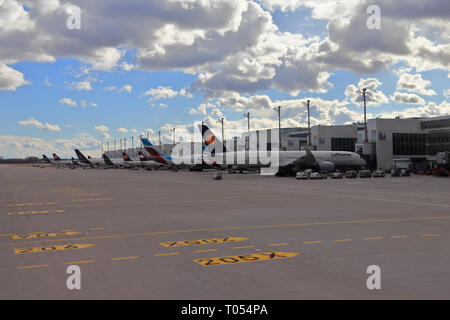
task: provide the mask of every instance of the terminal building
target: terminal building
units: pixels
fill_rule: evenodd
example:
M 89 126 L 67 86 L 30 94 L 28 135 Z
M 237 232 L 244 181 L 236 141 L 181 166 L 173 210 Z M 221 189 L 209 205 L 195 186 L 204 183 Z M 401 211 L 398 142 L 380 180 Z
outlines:
M 311 145 L 313 150 L 322 151 L 347 151 L 360 153 L 372 168 L 380 168 L 386 170 L 394 166 L 416 170 L 422 170 L 429 166 L 436 161 L 436 153 L 450 151 L 450 116 L 431 118 L 421 118 L 369 119 L 367 125 L 368 130 L 367 144 L 364 140 L 364 125 L 360 123 L 356 124 L 326 126 L 320 125 L 311 127 Z M 298 127 L 300 128 L 281 128 L 281 150 L 303 150 L 308 144 L 308 128 Z M 267 134 L 268 130 L 259 130 L 256 135 Z M 245 141 L 246 133 L 242 137 Z M 269 130 L 279 130 L 275 128 Z

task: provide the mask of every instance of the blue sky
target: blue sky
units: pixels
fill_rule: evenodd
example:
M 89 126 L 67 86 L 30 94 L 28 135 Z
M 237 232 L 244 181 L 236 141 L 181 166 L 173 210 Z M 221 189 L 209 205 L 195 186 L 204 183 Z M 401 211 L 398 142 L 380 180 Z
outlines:
M 275 105 L 283 105 L 283 126 L 303 126 L 306 119 L 303 103 L 307 98 L 312 100 L 313 124 L 342 124 L 362 120 L 362 103 L 358 101 L 357 89 L 369 88 L 369 113 L 373 116 L 441 116 L 449 113 L 450 28 L 439 1 L 430 1 L 430 11 L 421 18 L 417 0 L 409 1 L 410 11 L 398 13 L 387 1 L 379 1 L 382 29 L 369 31 L 365 24 L 367 17 L 361 15 L 369 1 L 350 1 L 344 5 L 328 0 L 315 1 L 239 0 L 192 2 L 187 0 L 171 1 L 150 1 L 141 7 L 138 1 L 131 1 L 125 14 L 118 1 L 99 1 L 94 4 L 83 1 L 36 1 L 0 0 L 0 46 L 9 50 L 0 50 L 0 156 L 9 157 L 58 152 L 65 156 L 71 155 L 71 148 L 78 147 L 97 153 L 100 142 L 148 133 L 155 139 L 158 130 L 163 130 L 164 139 L 171 139 L 170 129 L 175 126 L 180 135 L 194 122 L 204 120 L 215 126 L 218 118 L 225 117 L 227 130 L 236 135 L 247 126 L 242 113 L 250 111 L 254 128 L 268 128 L 276 125 Z M 81 30 L 70 30 L 65 27 L 70 3 L 81 7 Z M 348 28 L 355 25 L 361 27 L 350 32 Z M 149 9 L 147 17 L 140 12 Z

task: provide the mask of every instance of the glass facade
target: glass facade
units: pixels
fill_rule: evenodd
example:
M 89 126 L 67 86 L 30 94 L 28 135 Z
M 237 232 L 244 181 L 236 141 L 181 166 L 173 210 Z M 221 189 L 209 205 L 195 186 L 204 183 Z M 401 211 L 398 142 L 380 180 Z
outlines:
M 439 131 L 432 131 L 428 133 L 428 155 L 432 155 L 433 156 L 440 152 L 449 151 L 450 151 L 450 131 L 448 130 L 441 130 Z
M 427 134 L 423 133 L 393 133 L 393 156 L 408 155 L 420 155 L 427 156 Z
M 422 130 L 426 129 L 430 129 L 443 128 L 450 127 L 450 118 L 446 118 L 448 119 L 442 119 L 423 121 L 421 122 L 421 126 Z
M 355 152 L 355 145 L 358 139 L 354 138 L 331 138 L 331 151 L 342 151 Z

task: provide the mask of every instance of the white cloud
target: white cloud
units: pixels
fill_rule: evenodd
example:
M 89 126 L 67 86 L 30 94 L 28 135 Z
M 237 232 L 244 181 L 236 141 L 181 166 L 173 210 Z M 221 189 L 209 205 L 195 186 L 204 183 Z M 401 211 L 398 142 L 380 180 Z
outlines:
M 59 125 L 55 125 L 47 123 L 44 124 L 40 122 L 32 117 L 31 117 L 27 120 L 21 121 L 18 123 L 22 126 L 31 126 L 36 128 L 40 130 L 49 131 L 61 131 L 61 129 Z
M 360 79 L 360 80 L 357 86 L 352 84 L 346 87 L 345 94 L 347 98 L 349 98 L 352 103 L 361 107 L 364 100 L 362 91 L 366 88 L 366 99 L 367 105 L 372 106 L 378 106 L 382 104 L 388 104 L 389 100 L 382 91 L 376 89 L 382 85 L 382 84 L 378 79 L 374 78 L 370 78 L 366 79 Z
M 133 88 L 134 87 L 128 84 L 126 85 L 124 85 L 119 91 L 118 89 L 118 93 L 125 92 L 131 93 Z
M 7 91 L 14 91 L 19 87 L 23 85 L 29 84 L 29 82 L 25 80 L 24 75 L 20 72 L 8 66 L 0 61 L 0 91 L 4 90 Z
M 395 92 L 394 94 L 390 96 L 391 100 L 395 102 L 395 103 L 404 104 L 413 104 L 424 105 L 426 101 L 419 96 L 415 94 L 409 93 L 399 92 Z
M 73 100 L 70 98 L 63 98 L 59 100 L 59 103 L 64 104 L 75 107 L 77 106 L 77 102 Z
M 178 92 L 171 89 L 171 87 L 167 87 L 159 86 L 158 88 L 152 89 L 149 90 L 144 93 L 144 96 L 148 96 L 150 97 L 149 101 L 154 101 L 162 99 L 170 99 L 175 97 L 179 94 Z
M 421 74 L 416 74 L 414 75 L 406 73 L 400 76 L 397 85 L 397 90 L 404 90 L 422 95 L 429 96 L 437 95 L 434 90 L 427 88 L 432 86 L 431 81 L 422 79 Z
M 109 130 L 109 129 L 107 126 L 103 125 L 99 125 L 95 127 L 94 126 L 94 130 L 98 132 L 102 132 L 102 133 L 110 131 Z
M 47 139 L 31 137 L 5 135 L 0 137 L 0 154 L 7 157 L 21 157 L 34 156 L 41 157 L 43 153 L 49 155 L 52 153 L 56 153 L 63 158 L 69 158 L 75 155 L 73 150 L 77 148 L 84 151 L 88 151 L 91 156 L 96 157 L 100 157 L 100 141 L 89 135 L 80 136 L 70 139 Z
M 443 91 L 443 95 L 447 98 L 450 98 L 450 89 L 444 89 Z
M 117 129 L 117 132 L 126 134 L 127 132 L 128 134 L 129 130 L 125 128 L 121 128 Z
M 89 91 L 93 90 L 92 85 L 91 87 L 91 82 L 87 80 L 83 81 L 77 82 L 72 82 L 72 86 L 77 90 L 81 91 L 82 90 Z
M 438 106 L 435 102 L 430 102 L 424 106 L 413 108 L 409 108 L 399 111 L 395 111 L 391 113 L 380 113 L 377 117 L 389 118 L 393 118 L 398 116 L 402 118 L 421 117 L 433 117 L 446 116 L 450 114 L 450 103 L 446 101 L 442 101 Z

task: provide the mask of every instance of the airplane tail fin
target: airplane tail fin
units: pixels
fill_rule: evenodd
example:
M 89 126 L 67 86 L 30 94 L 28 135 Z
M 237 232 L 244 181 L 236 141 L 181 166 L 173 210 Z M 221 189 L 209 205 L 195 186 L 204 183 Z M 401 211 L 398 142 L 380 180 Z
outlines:
M 128 155 L 124 152 L 122 153 L 123 157 L 123 160 L 126 162 L 132 161 Z
M 53 156 L 54 160 L 59 161 L 61 160 L 59 156 L 57 154 L 53 153 Z
M 222 141 L 220 141 L 207 125 L 203 124 L 198 126 L 202 135 L 203 141 L 205 142 L 206 146 L 211 153 L 220 152 L 218 153 L 227 152 L 226 148 Z
M 43 155 L 43 160 L 48 163 L 51 163 L 50 159 L 45 155 Z
M 82 162 L 88 164 L 90 164 L 90 161 L 77 149 L 74 150 L 77 155 L 78 159 Z
M 145 154 L 140 151 L 138 151 L 139 157 L 141 162 L 142 161 L 148 161 L 149 159 Z
M 103 154 L 103 157 L 105 164 L 110 166 L 114 166 L 114 164 L 109 158 L 106 154 Z
M 146 150 L 151 156 L 154 160 L 162 164 L 163 164 L 167 165 L 168 163 L 164 157 L 155 149 L 149 140 L 145 138 L 141 138 L 141 140 Z
M 88 154 L 88 159 L 91 160 L 93 158 L 89 155 Z

